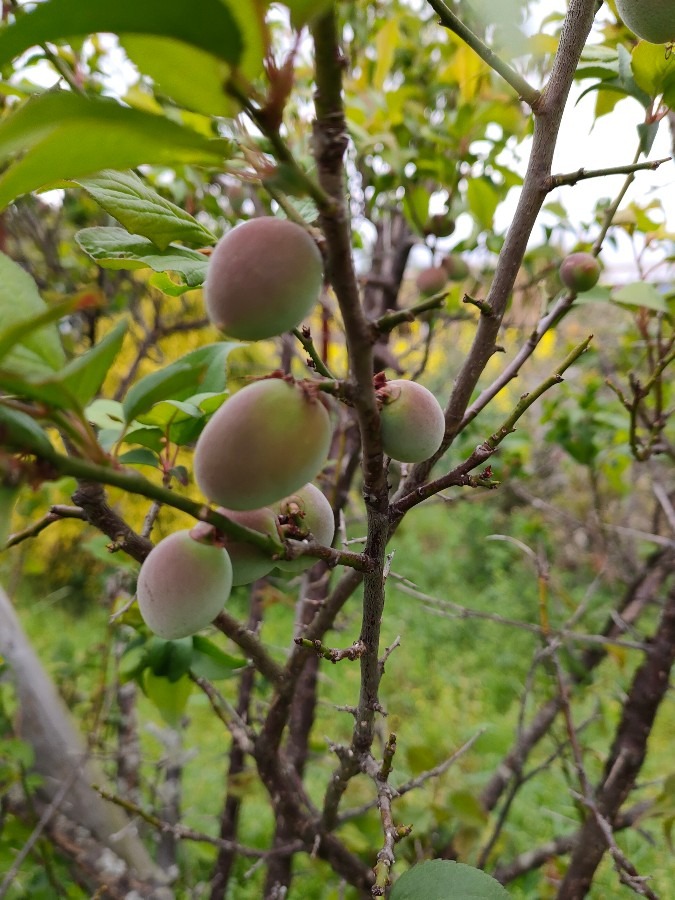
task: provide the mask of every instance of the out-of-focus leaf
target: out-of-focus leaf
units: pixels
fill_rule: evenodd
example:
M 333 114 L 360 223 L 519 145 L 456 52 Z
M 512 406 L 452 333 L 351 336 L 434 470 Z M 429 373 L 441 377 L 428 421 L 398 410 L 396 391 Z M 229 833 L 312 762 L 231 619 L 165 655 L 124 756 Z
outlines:
M 635 282 L 635 283 L 622 286 L 612 292 L 612 300 L 622 305 L 640 307 L 651 309 L 660 312 L 668 313 L 668 306 L 665 298 L 652 283 L 644 282 Z
M 45 313 L 50 317 L 49 308 L 40 296 L 35 282 L 25 270 L 4 254 L 0 252 L 0 321 L 2 328 L 0 335 L 0 357 L 5 356 L 5 368 L 17 369 L 25 374 L 58 370 L 66 362 L 57 327 L 48 321 L 38 329 L 33 329 L 29 324 L 25 334 L 9 333 L 10 329 L 20 323 L 29 323 Z M 3 349 L 3 335 L 7 336 L 7 346 Z M 17 353 L 19 343 L 25 352 Z M 65 313 L 57 311 L 56 319 Z M 20 366 L 12 365 L 12 358 L 15 364 L 21 362 Z
M 636 85 L 653 98 L 662 94 L 665 105 L 671 108 L 675 105 L 675 68 L 671 57 L 664 52 L 663 46 L 644 41 L 640 41 L 633 50 L 631 56 L 631 69 Z
M 469 181 L 467 188 L 467 201 L 470 211 L 482 228 L 491 229 L 495 212 L 500 199 L 499 195 L 491 181 L 486 178 L 474 178 Z
M 69 362 L 59 375 L 58 380 L 84 407 L 97 393 L 120 350 L 126 333 L 127 323 L 123 321 L 116 325 L 101 341 L 85 353 Z
M 135 449 L 127 452 L 118 457 L 118 461 L 124 465 L 142 465 L 157 468 L 158 464 L 158 456 L 150 450 L 146 449 Z
M 19 195 L 46 187 L 59 180 L 75 180 L 107 168 L 126 169 L 142 164 L 171 165 L 183 164 L 206 165 L 221 165 L 224 158 L 230 155 L 231 147 L 228 141 L 207 138 L 162 116 L 126 107 L 107 99 L 90 99 L 71 92 L 49 92 L 26 102 L 0 122 L 0 163 L 13 160 L 0 178 L 0 210 Z
M 53 447 L 46 433 L 31 417 L 24 413 L 7 407 L 0 403 L 0 443 L 18 450 L 48 456 L 53 453 Z
M 232 11 L 233 0 L 192 0 L 187 10 L 184 0 L 117 0 L 113 4 L 107 0 L 45 0 L 28 13 L 17 18 L 15 23 L 0 30 L 0 65 L 5 64 L 31 47 L 42 43 L 86 36 L 98 32 L 163 35 L 199 47 L 234 65 L 240 63 L 244 50 L 242 35 Z
M 174 271 L 179 273 L 187 285 L 192 289 L 202 285 L 206 276 L 208 261 L 206 256 L 192 249 L 171 244 L 166 249 L 162 250 L 146 238 L 130 234 L 122 228 L 108 227 L 91 227 L 79 231 L 76 236 L 76 240 L 83 250 L 104 268 L 119 269 L 137 269 L 149 267 L 156 272 Z
M 247 665 L 246 659 L 232 656 L 226 653 L 210 640 L 200 635 L 194 635 L 192 639 L 193 643 L 193 650 L 190 668 L 195 675 L 212 680 L 217 680 L 232 677 L 233 673 Z
M 216 237 L 193 217 L 178 206 L 155 192 L 133 172 L 118 172 L 111 170 L 105 170 L 93 178 L 78 179 L 77 183 L 85 189 L 103 209 L 120 222 L 128 232 L 145 237 L 161 250 L 165 250 L 173 240 L 204 246 L 215 243 Z
M 184 676 L 175 682 L 171 682 L 167 677 L 155 675 L 149 667 L 143 671 L 142 684 L 145 693 L 158 710 L 163 719 L 173 728 L 178 728 L 187 705 L 193 686 L 192 682 L 188 676 Z

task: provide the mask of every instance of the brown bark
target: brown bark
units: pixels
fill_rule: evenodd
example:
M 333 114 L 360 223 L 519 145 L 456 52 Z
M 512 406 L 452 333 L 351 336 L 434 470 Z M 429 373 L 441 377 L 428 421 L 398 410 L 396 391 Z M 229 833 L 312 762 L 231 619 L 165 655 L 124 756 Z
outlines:
M 580 832 L 578 844 L 572 855 L 567 873 L 557 896 L 557 900 L 579 900 L 587 896 L 596 870 L 608 848 L 607 838 L 598 819 L 598 814 L 613 828 L 622 805 L 632 790 L 646 755 L 648 741 L 658 709 L 668 691 L 670 673 L 675 660 L 675 589 L 667 599 L 656 633 L 652 639 L 644 661 L 635 674 L 602 778 L 595 792 L 594 802 L 595 810 L 589 811 Z

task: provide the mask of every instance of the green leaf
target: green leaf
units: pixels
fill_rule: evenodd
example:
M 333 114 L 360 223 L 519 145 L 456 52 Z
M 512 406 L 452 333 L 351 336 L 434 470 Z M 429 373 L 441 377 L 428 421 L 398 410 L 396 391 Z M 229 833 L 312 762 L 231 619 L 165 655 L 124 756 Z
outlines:
M 665 298 L 653 284 L 646 282 L 636 282 L 621 287 L 612 292 L 612 300 L 617 303 L 628 306 L 633 306 L 646 308 L 665 313 L 668 313 L 668 306 Z
M 333 0 L 286 0 L 285 5 L 291 10 L 291 23 L 296 30 L 300 30 L 304 26 L 308 24 L 315 18 L 323 14 L 332 6 Z
M 672 108 L 675 104 L 675 66 L 671 57 L 666 55 L 663 46 L 653 44 L 646 41 L 640 41 L 633 50 L 631 56 L 631 69 L 636 85 L 653 98 L 664 94 L 664 104 Z
M 125 35 L 122 44 L 128 55 L 143 73 L 149 75 L 162 93 L 170 97 L 180 106 L 208 116 L 232 117 L 238 111 L 234 101 L 222 89 L 230 76 L 230 67 L 212 54 L 179 41 L 151 36 Z M 190 78 L 185 77 L 186 72 L 190 72 Z
M 0 252 L 0 320 L 4 329 L 0 335 L 0 347 L 3 343 L 3 336 L 8 336 L 8 347 L 0 351 L 0 357 L 5 356 L 5 368 L 26 374 L 43 373 L 59 369 L 66 362 L 57 327 L 48 321 L 38 329 L 28 328 L 23 334 L 9 333 L 12 327 L 21 323 L 35 322 L 36 318 L 51 311 L 40 296 L 36 284 L 24 269 Z M 55 317 L 60 318 L 62 312 Z
M 171 244 L 166 249 L 162 250 L 146 238 L 130 234 L 122 228 L 108 227 L 93 227 L 83 229 L 76 234 L 76 239 L 81 248 L 100 265 L 104 268 L 119 269 L 137 269 L 149 267 L 156 272 L 174 271 L 179 273 L 190 289 L 202 286 L 206 275 L 208 263 L 207 257 L 197 251 Z
M 88 421 L 93 425 L 99 428 L 122 428 L 124 422 L 124 418 L 122 406 L 120 402 L 104 398 L 99 398 L 86 407 L 85 412 Z
M 224 390 L 226 381 L 226 363 L 229 353 L 240 345 L 228 342 L 224 342 L 205 346 L 191 352 L 163 369 L 149 374 L 132 386 L 123 402 L 125 421 L 129 423 L 161 401 L 170 399 L 175 400 L 186 399 L 199 391 L 206 392 L 218 392 Z
M 126 321 L 121 321 L 99 343 L 85 353 L 69 362 L 62 371 L 57 379 L 83 407 L 96 395 L 113 363 L 121 349 L 127 327 Z
M 196 634 L 192 639 L 193 643 L 192 661 L 190 667 L 194 675 L 212 680 L 217 680 L 232 677 L 233 673 L 247 665 L 247 659 L 232 656 L 226 653 L 209 639 Z
M 90 99 L 71 92 L 62 91 L 44 94 L 28 101 L 0 122 L 0 163 L 17 157 L 0 178 L 0 209 L 21 194 L 44 188 L 58 180 L 74 180 L 108 168 L 127 169 L 144 163 L 170 166 L 180 164 L 222 165 L 223 158 L 229 155 L 231 145 L 227 141 L 207 138 L 164 117 L 124 106 L 107 99 Z
M 154 468 L 158 467 L 158 456 L 150 450 L 146 449 L 135 449 L 127 452 L 118 457 L 118 462 L 124 465 L 142 465 Z
M 483 871 L 464 864 L 446 860 L 432 860 L 412 867 L 397 880 L 391 892 L 391 900 L 504 900 L 508 900 L 509 894 L 496 880 Z
M 187 705 L 193 686 L 189 676 L 184 676 L 173 683 L 163 676 L 156 676 L 149 667 L 143 671 L 142 686 L 145 693 L 158 710 L 164 720 L 173 728 L 178 728 Z
M 467 201 L 470 211 L 482 228 L 491 230 L 494 216 L 500 197 L 489 178 L 474 178 L 469 181 L 467 188 Z
M 175 640 L 165 640 L 153 635 L 149 640 L 147 646 L 147 663 L 154 675 L 166 677 L 171 682 L 176 682 L 189 671 L 192 654 L 192 638 L 188 637 Z
M 26 414 L 9 408 L 0 403 L 0 444 L 11 447 L 24 452 L 32 452 L 40 456 L 50 456 L 54 451 L 51 443 L 45 431 L 39 426 L 35 420 Z
M 244 48 L 241 31 L 229 5 L 221 0 L 191 0 L 188 9 L 184 0 L 117 0 L 111 2 L 104 0 L 47 0 L 0 31 L 0 65 L 4 65 L 34 45 L 77 37 L 84 37 L 96 32 L 148 34 L 174 38 L 207 51 L 233 65 L 237 65 L 243 56 Z
M 147 185 L 134 172 L 119 172 L 104 169 L 96 178 L 78 179 L 77 183 L 86 190 L 103 209 L 120 222 L 129 233 L 145 237 L 161 250 L 165 250 L 173 240 L 204 246 L 215 243 L 216 237 L 193 217 L 175 204 L 161 196 Z
M 650 153 L 655 139 L 659 130 L 660 120 L 647 123 L 639 123 L 637 127 L 640 143 L 640 150 L 646 156 Z

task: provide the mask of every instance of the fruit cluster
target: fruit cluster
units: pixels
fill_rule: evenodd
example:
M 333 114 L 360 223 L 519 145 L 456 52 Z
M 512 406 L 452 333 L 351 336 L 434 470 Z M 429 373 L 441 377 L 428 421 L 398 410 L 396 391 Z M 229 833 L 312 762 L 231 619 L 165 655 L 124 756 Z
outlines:
M 240 389 L 214 414 L 196 442 L 194 458 L 194 477 L 202 492 L 230 520 L 275 540 L 315 538 L 320 544 L 331 545 L 335 528 L 332 507 L 321 491 L 311 483 L 328 458 L 332 435 L 330 415 L 315 382 L 299 381 L 275 373 Z M 264 217 L 248 221 L 229 231 L 212 252 L 205 287 L 205 301 L 210 320 L 227 335 L 247 341 L 273 337 L 297 326 L 317 302 L 323 281 L 322 258 L 313 240 L 302 227 L 286 220 Z M 247 584 L 269 573 L 274 567 L 296 573 L 308 568 L 315 560 L 307 555 L 291 560 L 276 559 L 252 543 L 234 540 L 201 522 L 190 531 L 179 531 L 157 544 L 142 565 L 137 588 L 138 604 L 146 624 L 159 636 L 169 640 L 187 636 L 207 626 L 223 608 L 233 585 Z M 438 450 L 445 431 L 444 413 L 431 392 L 416 383 L 400 380 L 388 382 L 380 375 L 376 381 L 384 453 L 402 462 L 420 462 Z

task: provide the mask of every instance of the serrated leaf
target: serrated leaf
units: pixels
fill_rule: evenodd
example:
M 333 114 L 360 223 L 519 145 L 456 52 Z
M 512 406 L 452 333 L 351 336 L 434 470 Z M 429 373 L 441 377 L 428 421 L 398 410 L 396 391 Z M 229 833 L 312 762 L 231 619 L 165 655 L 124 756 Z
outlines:
M 412 867 L 397 880 L 391 892 L 391 900 L 508 900 L 509 894 L 498 882 L 485 872 L 462 863 L 446 860 L 432 860 Z
M 25 452 L 31 452 L 43 456 L 50 456 L 53 452 L 53 448 L 47 435 L 34 419 L 22 412 L 8 408 L 0 403 L 0 444 Z
M 199 392 L 221 392 L 225 389 L 226 375 L 226 362 L 230 352 L 240 345 L 230 341 L 206 346 L 191 352 L 163 369 L 148 375 L 132 386 L 122 404 L 127 424 L 147 412 L 157 403 L 163 400 L 183 400 Z
M 184 0 L 117 0 L 113 3 L 106 0 L 47 0 L 0 31 L 0 66 L 8 62 L 31 47 L 47 41 L 84 37 L 96 32 L 147 34 L 171 37 L 203 49 L 236 66 L 242 58 L 244 46 L 240 29 L 229 5 L 221 0 L 191 0 L 187 10 Z
M 101 341 L 85 353 L 69 362 L 60 374 L 58 380 L 82 406 L 86 405 L 97 393 L 120 350 L 126 333 L 127 323 L 123 321 L 116 325 Z
M 105 170 L 94 178 L 78 179 L 77 183 L 107 212 L 121 223 L 129 233 L 145 237 L 161 250 L 165 250 L 173 240 L 204 246 L 215 243 L 216 237 L 193 217 L 178 206 L 157 193 L 133 172 L 118 172 L 111 170 Z
M 653 284 L 646 282 L 636 282 L 632 284 L 625 285 L 613 291 L 611 296 L 613 301 L 623 305 L 647 308 L 659 312 L 668 313 L 668 307 L 666 299 Z
M 192 289 L 202 285 L 206 276 L 208 261 L 206 256 L 188 248 L 170 245 L 163 251 L 146 238 L 130 234 L 122 228 L 91 227 L 81 230 L 76 235 L 76 239 L 81 248 L 103 268 L 122 269 L 136 269 L 149 267 L 156 272 L 174 271 L 179 273 L 187 285 Z
M 233 673 L 247 665 L 247 659 L 232 656 L 223 651 L 209 639 L 196 634 L 192 639 L 193 643 L 192 661 L 190 667 L 194 675 L 212 680 L 217 680 L 232 677 Z
M 12 326 L 28 322 L 50 310 L 40 295 L 34 281 L 26 271 L 4 254 L 0 252 L 0 320 L 5 335 Z M 57 327 L 48 323 L 36 330 L 30 329 L 20 337 L 16 334 L 9 336 L 7 351 L 5 359 L 5 367 L 27 374 L 57 370 L 66 362 Z M 18 352 L 17 342 L 23 347 L 25 352 Z
M 0 122 L 0 163 L 16 158 L 0 178 L 0 209 L 21 194 L 44 188 L 58 180 L 75 180 L 108 168 L 127 169 L 142 164 L 172 165 L 183 164 L 222 165 L 223 158 L 229 156 L 231 146 L 228 141 L 207 138 L 162 116 L 123 106 L 114 101 L 102 98 L 92 99 L 71 92 L 62 91 L 47 93 L 26 102 Z

